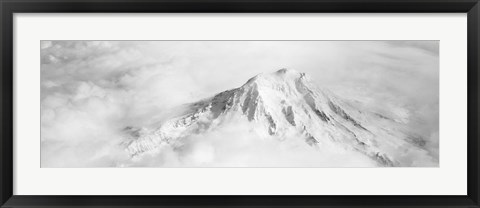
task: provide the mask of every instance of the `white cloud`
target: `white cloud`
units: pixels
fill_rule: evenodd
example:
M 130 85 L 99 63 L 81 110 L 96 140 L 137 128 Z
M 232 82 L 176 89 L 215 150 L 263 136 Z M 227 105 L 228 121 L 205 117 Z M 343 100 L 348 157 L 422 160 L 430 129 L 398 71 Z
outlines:
M 284 42 L 272 41 L 236 41 L 230 42 L 212 41 L 41 41 L 41 61 L 42 165 L 46 167 L 59 166 L 108 166 L 122 163 L 117 159 L 126 157 L 117 144 L 122 140 L 118 131 L 127 125 L 143 126 L 162 119 L 171 107 L 210 96 L 221 91 L 242 85 L 247 79 L 261 72 L 269 72 L 286 67 L 305 72 L 320 85 L 328 87 L 342 96 L 362 101 L 368 108 L 397 117 L 408 115 L 412 130 L 428 139 L 427 144 L 433 155 L 438 151 L 438 42 L 434 41 L 288 41 Z M 185 157 L 193 164 L 215 161 L 218 155 L 214 150 L 224 140 L 216 139 L 218 135 L 210 135 L 206 142 L 196 146 Z M 184 162 L 170 149 L 170 161 Z M 151 158 L 157 164 L 162 162 L 157 158 Z

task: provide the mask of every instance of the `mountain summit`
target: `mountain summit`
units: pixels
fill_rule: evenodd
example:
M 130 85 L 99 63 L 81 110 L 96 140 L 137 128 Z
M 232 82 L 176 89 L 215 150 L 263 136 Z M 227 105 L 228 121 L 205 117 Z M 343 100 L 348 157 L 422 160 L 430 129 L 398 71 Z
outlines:
M 402 130 L 402 124 L 377 113 L 365 111 L 339 98 L 329 91 L 318 87 L 303 73 L 288 69 L 281 69 L 275 72 L 266 74 L 260 74 L 250 79 L 242 86 L 216 94 L 212 97 L 188 105 L 188 110 L 181 115 L 170 118 L 153 129 L 130 127 L 124 128 L 128 135 L 126 140 L 122 143 L 127 151 L 134 157 L 139 156 L 155 149 L 162 145 L 175 145 L 183 139 L 192 135 L 198 135 L 214 131 L 237 118 L 241 118 L 252 124 L 261 138 L 274 138 L 281 142 L 285 140 L 302 140 L 306 144 L 319 151 L 330 146 L 340 147 L 348 151 L 352 151 L 362 154 L 371 159 L 381 166 L 401 166 L 412 161 L 408 158 L 403 158 L 395 154 L 390 154 L 388 150 L 395 148 L 413 149 L 425 153 L 423 149 L 411 138 L 415 138 L 407 132 Z

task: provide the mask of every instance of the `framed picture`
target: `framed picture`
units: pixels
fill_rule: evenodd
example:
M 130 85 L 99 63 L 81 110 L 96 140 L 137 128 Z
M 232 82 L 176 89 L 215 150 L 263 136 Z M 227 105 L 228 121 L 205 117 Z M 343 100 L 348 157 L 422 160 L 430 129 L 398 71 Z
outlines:
M 262 0 L 258 1 L 162 1 L 97 0 L 91 1 L 4 1 L 0 3 L 2 20 L 1 91 L 2 108 L 1 153 L 1 207 L 282 207 L 442 207 L 479 207 L 478 79 L 479 75 L 479 5 L 477 0 L 387 1 L 321 1 Z

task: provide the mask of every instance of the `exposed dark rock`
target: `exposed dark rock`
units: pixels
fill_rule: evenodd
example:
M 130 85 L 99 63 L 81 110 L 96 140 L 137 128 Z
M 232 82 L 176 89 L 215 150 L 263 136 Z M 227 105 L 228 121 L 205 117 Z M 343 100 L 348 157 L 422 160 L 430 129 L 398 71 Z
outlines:
M 355 126 L 366 131 L 369 131 L 358 122 L 347 114 L 344 110 L 332 102 L 330 100 L 328 103 L 331 110 L 335 112 L 338 116 L 339 115 L 346 120 L 350 122 Z
M 293 126 L 296 126 L 295 121 L 293 110 L 292 106 L 288 106 L 287 108 L 283 108 L 282 111 L 285 116 L 286 120 Z
M 305 140 L 308 145 L 313 146 L 317 145 L 319 143 L 313 136 L 309 135 L 306 139 L 307 140 Z
M 395 166 L 395 163 L 391 160 L 384 154 L 379 152 L 377 152 L 374 156 L 373 158 L 378 162 L 383 165 L 386 166 L 391 167 Z
M 266 114 L 265 117 L 266 117 L 268 122 L 269 122 L 269 133 L 270 135 L 274 135 L 276 132 L 276 125 L 272 117 L 270 116 L 272 115 Z
M 317 115 L 324 121 L 326 122 L 330 121 L 330 117 L 329 119 L 326 114 L 322 111 L 320 111 L 317 109 L 314 110 L 314 111 L 316 114 Z

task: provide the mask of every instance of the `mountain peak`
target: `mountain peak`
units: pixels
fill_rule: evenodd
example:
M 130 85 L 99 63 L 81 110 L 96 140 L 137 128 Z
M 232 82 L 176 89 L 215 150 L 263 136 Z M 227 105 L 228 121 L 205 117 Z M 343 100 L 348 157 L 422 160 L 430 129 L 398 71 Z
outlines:
M 266 83 L 264 82 L 271 83 L 282 83 L 293 82 L 306 78 L 306 74 L 297 71 L 292 69 L 283 68 L 271 73 L 262 73 L 255 76 L 251 78 L 247 81 L 245 85 L 247 85 L 253 83 Z
M 262 73 L 252 78 L 243 86 L 219 93 L 210 98 L 193 103 L 188 106 L 188 110 L 182 114 L 165 120 L 159 126 L 152 130 L 145 130 L 141 128 L 127 128 L 128 139 L 124 144 L 127 151 L 133 156 L 167 145 L 182 145 L 188 136 L 201 134 L 214 131 L 228 124 L 234 124 L 239 119 L 246 122 L 254 133 L 261 138 L 271 139 L 276 137 L 280 141 L 287 139 L 293 140 L 298 139 L 303 140 L 305 144 L 319 149 L 331 146 L 337 146 L 348 151 L 358 152 L 385 166 L 392 166 L 398 164 L 392 156 L 380 151 L 378 144 L 386 137 L 397 131 L 393 129 L 384 130 L 376 128 L 375 124 L 388 122 L 379 117 L 356 108 L 330 93 L 325 93 L 323 89 L 316 86 L 305 74 L 294 70 L 283 68 L 271 73 Z M 397 141 L 408 146 L 408 144 Z
M 278 70 L 274 73 L 279 74 L 288 74 L 286 73 L 295 74 L 299 74 L 299 72 L 295 70 L 291 69 L 283 68 Z

